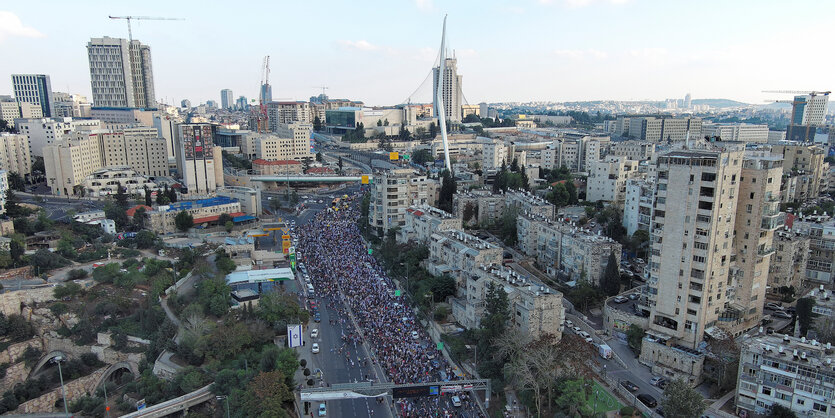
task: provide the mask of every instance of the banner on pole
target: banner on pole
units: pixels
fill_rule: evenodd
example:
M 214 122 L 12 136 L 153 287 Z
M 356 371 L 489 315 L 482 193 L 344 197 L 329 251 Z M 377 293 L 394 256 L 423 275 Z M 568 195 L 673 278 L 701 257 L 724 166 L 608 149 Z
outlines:
M 287 336 L 288 346 L 291 348 L 299 347 L 303 345 L 302 338 L 302 324 L 296 325 L 287 325 Z

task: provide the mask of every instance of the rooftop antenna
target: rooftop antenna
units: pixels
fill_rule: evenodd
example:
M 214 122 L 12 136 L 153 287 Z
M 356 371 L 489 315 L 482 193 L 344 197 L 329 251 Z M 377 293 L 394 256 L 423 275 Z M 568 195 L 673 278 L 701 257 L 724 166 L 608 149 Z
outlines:
M 452 169 L 450 160 L 447 136 L 446 120 L 443 96 L 443 89 L 445 73 L 445 61 L 446 57 L 445 50 L 445 45 L 446 23 L 447 16 L 445 15 L 443 24 L 442 37 L 440 51 L 440 58 L 437 93 L 437 102 L 440 128 L 442 137 L 442 141 L 444 149 L 445 159 L 445 165 L 451 176 L 452 176 Z

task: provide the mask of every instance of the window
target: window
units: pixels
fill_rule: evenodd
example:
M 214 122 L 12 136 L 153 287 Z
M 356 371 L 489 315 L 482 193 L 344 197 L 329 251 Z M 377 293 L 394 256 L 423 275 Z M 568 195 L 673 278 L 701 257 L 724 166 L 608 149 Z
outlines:
M 761 390 L 761 393 L 766 395 L 770 396 L 772 392 L 770 387 L 763 386 Z
M 828 411 L 827 410 L 827 406 L 825 405 L 820 404 L 816 402 L 814 403 L 813 404 L 813 409 L 817 411 L 824 412 Z

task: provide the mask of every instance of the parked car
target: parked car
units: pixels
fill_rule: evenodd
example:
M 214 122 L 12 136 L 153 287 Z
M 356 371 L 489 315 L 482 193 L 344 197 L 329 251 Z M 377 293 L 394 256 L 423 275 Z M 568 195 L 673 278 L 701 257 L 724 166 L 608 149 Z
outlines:
M 784 308 L 780 305 L 776 303 L 770 302 L 769 302 L 765 304 L 765 308 L 777 311 L 782 311 Z
M 622 386 L 631 392 L 637 391 L 640 388 L 629 380 L 624 380 L 620 382 L 621 386 Z
M 775 311 L 772 315 L 773 317 L 785 319 L 791 319 L 792 317 L 792 315 L 786 312 L 782 311 Z
M 654 397 L 651 396 L 647 394 L 638 394 L 637 399 L 645 405 L 651 408 L 655 408 L 657 406 L 657 402 Z
M 640 296 L 640 294 L 638 293 L 630 293 L 628 296 L 629 299 L 631 300 L 635 300 L 639 298 Z
M 572 329 L 575 333 L 579 333 L 582 332 L 581 328 L 577 326 L 573 326 L 575 327 L 572 327 Z
M 571 328 L 573 328 L 574 325 L 572 321 L 570 320 L 566 320 L 565 323 L 566 327 Z
M 614 302 L 619 304 L 627 302 L 629 299 L 623 296 L 616 296 L 613 300 Z
M 658 386 L 659 383 L 664 380 L 662 377 L 654 377 L 650 380 L 650 384 L 654 386 Z

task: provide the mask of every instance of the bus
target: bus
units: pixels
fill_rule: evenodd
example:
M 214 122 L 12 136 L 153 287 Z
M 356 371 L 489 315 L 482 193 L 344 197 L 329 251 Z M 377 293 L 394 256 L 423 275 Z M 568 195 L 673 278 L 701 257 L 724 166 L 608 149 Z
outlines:
M 339 206 L 341 199 L 342 198 L 336 197 L 338 198 L 334 198 L 332 202 L 332 206 L 337 207 Z

